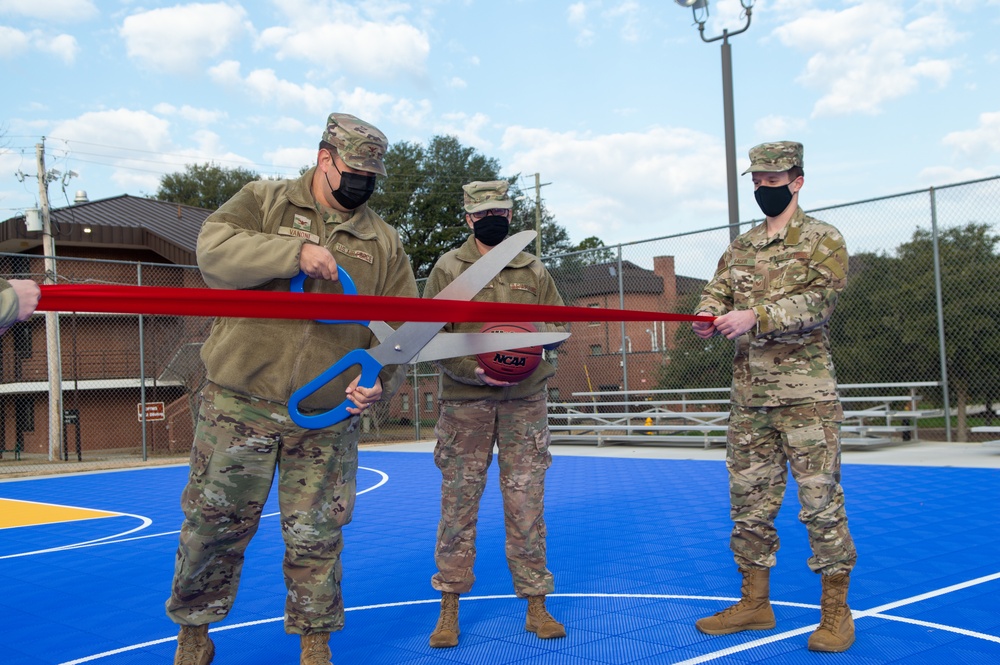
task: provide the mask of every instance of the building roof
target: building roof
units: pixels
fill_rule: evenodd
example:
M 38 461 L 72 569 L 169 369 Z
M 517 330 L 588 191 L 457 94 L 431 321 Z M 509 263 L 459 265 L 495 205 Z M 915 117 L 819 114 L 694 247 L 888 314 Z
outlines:
M 561 293 L 567 298 L 577 298 L 615 293 L 619 292 L 618 261 L 582 266 L 572 279 L 560 280 L 559 287 Z M 625 293 L 636 293 L 659 294 L 663 292 L 663 279 L 651 270 L 644 269 L 629 261 L 621 261 L 622 272 L 621 279 Z
M 213 211 L 196 207 L 128 195 L 122 195 L 50 210 L 54 238 L 57 245 L 98 246 L 104 248 L 111 246 L 148 249 L 163 257 L 168 262 L 181 265 L 192 265 L 196 263 L 195 251 L 198 233 L 204 221 Z M 21 215 L 0 222 L 0 252 L 20 253 L 41 246 L 43 233 L 25 231 L 25 217 Z
M 678 296 L 694 294 L 700 294 L 707 283 L 705 279 L 677 275 L 676 278 L 676 292 Z

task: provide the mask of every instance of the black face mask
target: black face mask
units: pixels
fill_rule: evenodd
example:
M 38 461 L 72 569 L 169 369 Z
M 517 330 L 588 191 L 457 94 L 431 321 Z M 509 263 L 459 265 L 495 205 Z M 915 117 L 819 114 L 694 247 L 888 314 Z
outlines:
M 764 215 L 768 217 L 776 217 L 786 210 L 791 202 L 793 195 L 788 185 L 777 186 L 773 187 L 762 185 L 755 190 L 754 195 L 757 202 Z
M 376 176 L 365 176 L 348 172 L 341 172 L 334 162 L 342 181 L 338 189 L 333 189 L 327 173 L 324 174 L 333 197 L 341 206 L 348 210 L 356 209 L 365 203 L 372 195 L 375 189 Z
M 492 247 L 497 245 L 505 239 L 508 234 L 509 228 L 509 221 L 505 216 L 488 215 L 478 220 L 474 220 L 473 229 L 475 238 L 487 246 Z

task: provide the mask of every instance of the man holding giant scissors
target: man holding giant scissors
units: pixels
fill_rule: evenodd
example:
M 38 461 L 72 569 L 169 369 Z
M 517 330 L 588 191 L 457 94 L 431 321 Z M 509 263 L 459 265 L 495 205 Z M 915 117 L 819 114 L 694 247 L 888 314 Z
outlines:
M 347 399 L 349 418 L 319 429 L 302 428 L 289 417 L 288 398 L 332 360 L 378 344 L 369 327 L 296 320 L 218 318 L 202 351 L 209 381 L 203 391 L 191 459 L 190 478 L 182 496 L 183 522 L 167 614 L 180 628 L 174 665 L 208 665 L 215 655 L 208 625 L 225 618 L 233 605 L 246 548 L 256 529 L 277 468 L 282 531 L 285 543 L 283 568 L 286 586 L 285 631 L 301 636 L 301 665 L 330 664 L 329 634 L 344 627 L 340 556 L 343 546 L 341 528 L 350 521 L 355 501 L 360 414 L 385 393 L 392 394 L 402 379 L 402 368 L 391 365 L 380 370 L 372 388 L 360 387 L 356 373 L 335 377 L 297 405 L 304 412 L 328 410 Z M 386 175 L 383 160 L 388 140 L 377 128 L 349 114 L 331 113 L 318 149 L 317 164 L 299 179 L 251 182 L 207 219 L 198 238 L 197 257 L 205 282 L 213 288 L 289 291 L 290 279 L 303 272 L 312 279 L 305 290 L 339 294 L 338 266 L 349 272 L 360 295 L 417 297 L 417 290 L 409 260 L 396 231 L 366 206 L 378 175 Z
M 547 569 L 544 511 L 544 479 L 551 462 L 547 416 L 547 380 L 556 369 L 544 360 L 531 375 L 517 383 L 498 381 L 486 375 L 473 356 L 437 360 L 443 372 L 440 395 L 440 414 L 436 429 L 435 461 L 442 473 L 441 513 L 435 555 L 438 572 L 431 578 L 432 587 L 442 593 L 440 617 L 428 643 L 434 648 L 456 647 L 459 637 L 458 611 L 459 595 L 470 591 L 474 582 L 475 541 L 478 510 L 495 444 L 497 448 L 507 536 L 506 552 L 517 596 L 528 599 L 525 629 L 544 639 L 565 637 L 565 627 L 551 616 L 545 607 L 545 596 L 554 590 L 553 574 Z M 505 181 L 475 181 L 464 186 L 465 221 L 473 233 L 464 245 L 442 256 L 431 271 L 423 296 L 433 298 L 491 257 L 508 233 L 512 205 Z M 539 259 L 522 251 L 504 265 L 494 279 L 474 296 L 472 301 L 554 305 L 563 305 L 552 278 Z M 479 323 L 445 325 L 447 331 L 472 332 L 479 329 Z M 565 331 L 561 324 L 547 324 L 541 327 L 551 331 Z

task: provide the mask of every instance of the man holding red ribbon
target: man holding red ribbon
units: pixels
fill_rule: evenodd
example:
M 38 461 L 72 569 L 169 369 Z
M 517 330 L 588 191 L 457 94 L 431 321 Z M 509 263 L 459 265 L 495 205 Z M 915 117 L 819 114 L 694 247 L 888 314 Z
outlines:
M 171 595 L 165 606 L 169 617 L 181 626 L 174 665 L 208 665 L 215 655 L 208 625 L 226 618 L 236 594 L 246 546 L 254 535 L 276 471 L 285 551 L 283 566 L 286 586 L 285 631 L 301 635 L 301 665 L 330 665 L 329 635 L 345 625 L 341 578 L 342 527 L 350 521 L 355 501 L 360 414 L 385 394 L 392 394 L 403 378 L 402 367 L 385 367 L 372 389 L 358 385 L 358 377 L 338 377 L 300 403 L 302 411 L 329 410 L 348 398 L 350 419 L 323 429 L 302 429 L 291 420 L 286 409 L 290 395 L 347 352 L 378 345 L 368 328 L 360 325 L 330 325 L 309 320 L 219 317 L 202 351 L 209 381 L 202 392 L 188 482 L 181 499 L 184 512 Z M 330 114 L 319 148 L 316 165 L 299 179 L 251 182 L 207 219 L 198 238 L 197 259 L 207 285 L 217 289 L 251 289 L 288 293 L 290 280 L 302 270 L 309 278 L 305 291 L 339 294 L 338 264 L 352 276 L 359 295 L 418 297 L 410 263 L 397 232 L 366 206 L 378 175 L 383 175 L 387 139 L 377 128 L 348 114 Z
M 698 312 L 717 315 L 715 321 L 693 322 L 694 333 L 705 340 L 718 333 L 736 341 L 727 451 L 732 520 L 731 548 L 744 581 L 740 602 L 695 624 L 701 632 L 713 635 L 774 628 L 777 623 L 769 601 L 769 575 L 780 542 L 773 523 L 783 500 L 789 465 L 799 487 L 800 519 L 806 526 L 813 554 L 807 565 L 822 578 L 821 623 L 807 642 L 811 651 L 841 652 L 854 642 L 854 627 L 847 599 L 849 576 L 858 556 L 848 527 L 840 478 L 840 427 L 843 417 L 830 350 L 828 324 L 838 297 L 846 284 L 848 256 L 842 235 L 832 226 L 805 215 L 798 205 L 798 194 L 804 183 L 802 144 L 784 141 L 762 144 L 749 150 L 755 197 L 767 220 L 734 240 L 720 260 L 716 274 L 703 290 Z

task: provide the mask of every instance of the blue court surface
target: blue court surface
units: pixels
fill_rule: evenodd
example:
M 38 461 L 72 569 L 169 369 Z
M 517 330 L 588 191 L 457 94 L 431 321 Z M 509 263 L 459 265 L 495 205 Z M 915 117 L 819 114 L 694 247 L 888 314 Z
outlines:
M 362 450 L 357 510 L 345 533 L 344 574 L 347 627 L 331 639 L 335 665 L 417 664 L 562 665 L 692 663 L 1000 663 L 1000 470 L 864 465 L 843 466 L 850 524 L 860 554 L 848 598 L 856 619 L 857 642 L 844 654 L 817 654 L 806 651 L 805 640 L 819 619 L 820 581 L 805 565 L 809 550 L 792 484 L 778 521 L 782 544 L 771 582 L 778 628 L 719 637 L 702 636 L 692 623 L 730 604 L 739 593 L 739 580 L 727 545 L 730 527 L 724 462 L 556 456 L 547 481 L 548 562 L 557 582 L 548 609 L 568 627 L 566 639 L 543 641 L 523 630 L 525 601 L 515 598 L 504 556 L 502 517 L 495 462 L 480 514 L 476 587 L 460 601 L 461 643 L 456 649 L 432 650 L 426 642 L 436 620 L 440 596 L 430 587 L 438 509 L 439 475 L 430 454 Z M 114 515 L 0 529 L 1 617 L 0 664 L 17 665 L 96 663 L 100 665 L 171 662 L 177 629 L 164 615 L 181 517 L 179 499 L 187 467 L 156 468 L 0 482 L 0 498 L 106 511 Z M 273 492 L 260 529 L 249 548 L 235 610 L 212 630 L 219 665 L 298 663 L 298 639 L 283 632 L 282 545 Z M 30 505 L 6 501 L 3 510 Z

